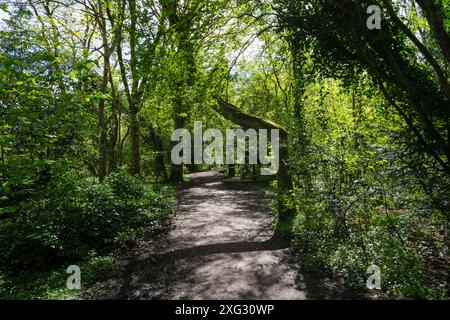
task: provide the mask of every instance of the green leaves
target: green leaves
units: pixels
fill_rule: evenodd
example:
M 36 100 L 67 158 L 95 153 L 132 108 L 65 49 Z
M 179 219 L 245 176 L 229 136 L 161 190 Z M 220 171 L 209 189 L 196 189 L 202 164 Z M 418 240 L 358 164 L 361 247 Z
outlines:
M 0 232 L 3 236 L 0 248 L 3 254 L 0 260 L 0 268 L 16 268 L 46 269 L 62 258 L 84 259 L 87 251 L 111 249 L 111 245 L 120 234 L 146 227 L 150 230 L 160 228 L 163 221 L 173 210 L 174 201 L 171 190 L 163 189 L 159 192 L 151 185 L 147 185 L 142 181 L 123 172 L 112 175 L 103 183 L 99 183 L 87 173 L 64 162 L 51 164 L 51 182 L 37 194 L 27 201 L 7 208 L 10 217 L 0 221 Z M 7 190 L 9 183 L 4 183 L 2 187 Z M 41 253 L 30 255 L 29 251 Z

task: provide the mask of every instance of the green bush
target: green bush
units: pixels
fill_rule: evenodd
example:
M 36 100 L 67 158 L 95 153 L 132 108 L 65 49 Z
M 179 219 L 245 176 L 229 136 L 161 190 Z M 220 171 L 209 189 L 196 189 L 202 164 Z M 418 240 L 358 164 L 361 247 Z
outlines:
M 123 172 L 113 174 L 103 183 L 96 182 L 94 178 L 86 172 L 80 171 L 65 164 L 54 164 L 51 182 L 34 198 L 22 203 L 14 215 L 0 221 L 0 249 L 2 253 L 0 260 L 1 268 L 8 271 L 25 269 L 29 270 L 50 268 L 62 261 L 83 259 L 93 250 L 98 252 L 110 250 L 118 239 L 123 241 L 124 235 L 130 236 L 139 229 L 152 229 L 159 228 L 168 214 L 172 213 L 174 201 L 170 190 L 166 188 L 159 189 Z
M 79 265 L 82 272 L 81 280 L 82 290 L 73 290 L 67 288 L 66 283 L 68 275 L 66 272 L 66 266 L 61 266 L 52 270 L 43 272 L 41 271 L 16 275 L 15 277 L 10 277 L 2 276 L 0 272 L 0 300 L 9 299 L 21 300 L 38 299 L 83 299 L 90 288 L 95 288 L 96 284 L 107 279 L 116 277 L 120 274 L 121 269 L 117 262 L 117 256 L 112 254 L 101 256 L 96 256 L 90 257 Z
M 111 187 L 112 193 L 120 199 L 137 199 L 142 198 L 145 194 L 145 187 L 144 183 L 140 180 L 122 171 L 116 173 L 109 176 L 106 181 Z
M 417 223 L 412 217 L 398 212 L 393 212 L 389 215 L 380 214 L 376 212 L 366 213 L 366 221 L 357 225 L 349 225 L 348 235 L 344 236 L 336 232 L 336 215 L 327 210 L 318 202 L 305 202 L 300 213 L 296 217 L 293 226 L 294 235 L 293 242 L 296 248 L 303 253 L 306 260 L 305 267 L 311 266 L 315 268 L 319 265 L 329 268 L 336 274 L 342 276 L 350 287 L 362 294 L 369 293 L 366 286 L 366 281 L 368 277 L 367 268 L 374 264 L 380 267 L 381 273 L 382 290 L 377 292 L 389 298 L 416 299 L 446 299 L 445 289 L 432 277 L 432 273 L 420 249 L 416 244 L 414 238 L 408 237 L 408 225 L 413 225 Z

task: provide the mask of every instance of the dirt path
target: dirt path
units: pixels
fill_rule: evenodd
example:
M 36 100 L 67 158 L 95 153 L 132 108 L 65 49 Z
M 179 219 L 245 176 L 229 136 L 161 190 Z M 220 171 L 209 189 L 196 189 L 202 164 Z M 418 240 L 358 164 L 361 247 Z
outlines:
M 191 182 L 177 194 L 179 206 L 173 222 L 174 228 L 165 236 L 154 243 L 141 243 L 124 263 L 126 269 L 123 280 L 110 283 L 108 288 L 99 291 L 96 298 L 140 299 L 314 299 L 345 298 L 350 296 L 330 279 L 303 274 L 287 243 L 272 238 L 273 218 L 267 213 L 271 197 L 257 190 L 249 183 L 231 181 L 220 177 L 214 172 L 206 172 L 194 175 Z

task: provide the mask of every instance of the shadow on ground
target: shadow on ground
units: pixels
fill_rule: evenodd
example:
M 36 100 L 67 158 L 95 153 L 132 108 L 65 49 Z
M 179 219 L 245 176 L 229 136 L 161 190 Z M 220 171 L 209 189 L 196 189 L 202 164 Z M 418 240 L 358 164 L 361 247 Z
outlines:
M 324 275 L 304 273 L 298 262 L 300 258 L 294 255 L 288 242 L 273 237 L 273 217 L 268 214 L 268 207 L 272 201 L 271 197 L 253 184 L 226 179 L 214 172 L 194 174 L 191 180 L 177 193 L 178 205 L 177 213 L 173 221 L 174 227 L 168 234 L 153 242 L 142 241 L 122 262 L 124 268 L 123 277 L 105 282 L 91 297 L 95 299 L 289 299 L 348 299 L 354 296 L 339 282 Z

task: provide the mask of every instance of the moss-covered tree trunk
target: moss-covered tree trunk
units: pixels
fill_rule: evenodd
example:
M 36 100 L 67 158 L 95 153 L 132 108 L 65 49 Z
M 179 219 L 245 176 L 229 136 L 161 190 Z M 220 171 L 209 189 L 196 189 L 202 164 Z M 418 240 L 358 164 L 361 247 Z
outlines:
M 190 103 L 189 98 L 185 100 L 185 97 L 190 97 L 189 91 L 193 88 L 195 81 L 196 64 L 195 57 L 195 50 L 192 39 L 192 19 L 190 7 L 177 0 L 167 0 L 161 2 L 163 13 L 167 17 L 169 24 L 173 31 L 177 42 L 177 49 L 176 53 L 181 73 L 178 80 L 175 85 L 175 97 L 173 102 L 174 114 L 174 119 L 175 129 L 185 129 L 187 117 L 190 115 Z M 183 164 L 178 165 L 172 164 L 170 172 L 170 180 L 173 182 L 179 182 L 183 181 Z M 191 172 L 196 171 L 196 167 L 193 162 L 187 166 Z
M 290 232 L 293 218 L 295 214 L 294 210 L 286 205 L 285 197 L 292 189 L 292 178 L 288 166 L 289 153 L 288 146 L 288 132 L 281 126 L 269 120 L 264 119 L 244 112 L 228 102 L 219 97 L 216 97 L 217 101 L 216 111 L 222 115 L 222 116 L 245 129 L 251 128 L 256 130 L 265 129 L 269 130 L 274 129 L 279 129 L 279 152 L 280 162 L 279 169 L 276 175 L 278 191 L 277 189 L 278 209 L 278 221 L 276 230 L 276 234 L 283 236 L 287 236 Z

